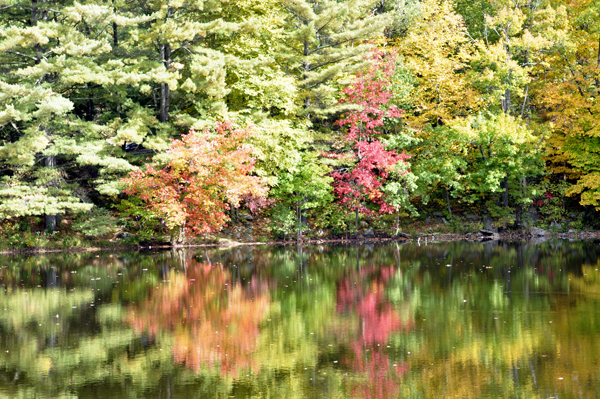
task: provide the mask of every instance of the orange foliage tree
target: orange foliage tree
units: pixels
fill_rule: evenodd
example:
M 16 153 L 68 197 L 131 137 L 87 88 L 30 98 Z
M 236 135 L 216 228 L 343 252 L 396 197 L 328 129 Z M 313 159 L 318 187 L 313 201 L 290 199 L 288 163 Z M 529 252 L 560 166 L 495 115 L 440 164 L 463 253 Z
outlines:
M 226 212 L 231 206 L 238 207 L 244 195 L 262 198 L 266 196 L 267 190 L 259 177 L 250 175 L 254 168 L 254 159 L 251 155 L 252 147 L 243 142 L 250 134 L 249 129 L 234 129 L 230 123 L 218 123 L 213 131 L 196 132 L 192 129 L 189 134 L 183 135 L 181 140 L 173 140 L 168 153 L 170 160 L 162 169 L 155 163 L 149 164 L 144 168 L 133 171 L 128 178 L 123 179 L 127 186 L 125 193 L 139 197 L 145 204 L 148 209 L 164 220 L 170 233 L 173 245 L 183 242 L 188 232 L 194 235 L 219 231 L 225 224 L 228 219 Z

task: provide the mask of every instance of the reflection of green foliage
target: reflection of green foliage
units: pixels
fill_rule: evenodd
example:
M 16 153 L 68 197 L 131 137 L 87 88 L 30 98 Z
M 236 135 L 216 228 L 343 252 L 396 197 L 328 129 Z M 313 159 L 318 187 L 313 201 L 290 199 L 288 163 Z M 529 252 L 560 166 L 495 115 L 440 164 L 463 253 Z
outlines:
M 0 380 L 0 392 L 7 397 L 85 397 L 91 388 L 102 397 L 157 397 L 168 390 L 189 398 L 237 397 L 338 398 L 376 396 L 395 388 L 399 396 L 413 398 L 462 397 L 540 397 L 540 387 L 553 387 L 561 397 L 592 397 L 599 388 L 595 360 L 600 354 L 596 325 L 600 276 L 600 250 L 583 242 L 547 241 L 541 244 L 437 242 L 430 244 L 366 246 L 259 248 L 253 247 L 150 254 L 136 253 L 67 254 L 23 257 L 0 257 L 1 279 L 7 290 L 0 291 L 0 376 L 7 381 L 19 381 L 14 387 Z M 229 280 L 216 279 L 218 285 L 196 288 L 217 293 L 236 285 L 247 298 L 269 295 L 269 309 L 260 324 L 251 357 L 257 366 L 235 378 L 206 363 L 195 371 L 174 358 L 173 348 L 182 346 L 180 332 L 187 328 L 173 313 L 173 325 L 152 335 L 130 328 L 131 312 L 143 311 L 150 319 L 162 302 L 150 301 L 157 292 L 174 290 L 175 274 L 180 288 L 191 284 L 184 259 L 191 257 L 209 263 L 206 270 L 228 276 Z M 381 294 L 370 315 L 392 317 L 400 328 L 389 330 L 379 341 L 364 307 Z M 559 385 L 558 378 L 575 372 L 590 385 Z M 223 322 L 228 305 L 210 301 L 211 311 Z M 403 370 L 394 375 L 394 366 Z

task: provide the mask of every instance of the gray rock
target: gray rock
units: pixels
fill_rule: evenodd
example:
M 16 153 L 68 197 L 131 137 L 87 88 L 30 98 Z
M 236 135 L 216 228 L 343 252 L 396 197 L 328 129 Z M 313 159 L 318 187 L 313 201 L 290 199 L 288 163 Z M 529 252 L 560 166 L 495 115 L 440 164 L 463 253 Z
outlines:
M 248 233 L 247 233 L 243 235 L 243 239 L 247 241 L 252 241 L 253 239 L 252 235 Z
M 237 231 L 234 235 L 235 238 L 239 239 L 241 236 L 242 235 L 238 232 Z
M 241 214 L 240 213 L 239 218 L 243 219 L 247 221 L 252 221 L 254 220 L 252 216 L 250 215 Z
M 442 217 L 441 220 L 442 223 L 446 225 L 448 224 L 448 222 L 446 218 L 444 217 Z
M 556 230 L 560 230 L 562 229 L 562 225 L 560 223 L 552 222 L 550 225 L 550 229 L 554 229 L 555 228 Z
M 366 238 L 362 235 L 358 235 L 360 236 L 357 236 L 357 239 L 362 240 Z
M 487 230 L 497 234 L 498 232 L 498 228 L 494 226 L 493 225 L 493 220 L 489 215 L 485 215 L 483 218 L 483 226 L 484 230 Z
M 534 227 L 530 229 L 530 233 L 534 236 L 544 236 L 548 234 L 545 230 L 537 227 Z
M 372 228 L 368 228 L 363 234 L 364 237 L 367 238 L 374 238 L 375 236 L 375 235 Z
M 497 234 L 496 232 L 486 229 L 482 229 L 478 231 L 484 236 L 488 237 L 492 236 L 496 236 Z
M 444 217 L 445 215 L 441 212 L 435 212 L 432 214 L 436 217 Z
M 121 232 L 117 234 L 116 237 L 117 238 L 122 240 L 131 237 L 131 234 L 126 232 Z
M 479 216 L 472 214 L 468 214 L 465 216 L 468 221 L 477 222 L 480 220 Z
M 568 233 L 574 234 L 572 233 L 577 233 L 578 231 L 574 229 L 570 229 L 569 228 Z
M 400 237 L 408 239 L 412 238 L 411 237 L 410 235 L 402 232 L 399 232 L 396 236 L 396 237 Z
M 365 221 L 360 221 L 359 223 L 361 227 L 366 228 L 370 225 Z
M 426 225 L 427 224 L 430 224 L 432 220 L 431 217 L 427 217 L 425 220 Z

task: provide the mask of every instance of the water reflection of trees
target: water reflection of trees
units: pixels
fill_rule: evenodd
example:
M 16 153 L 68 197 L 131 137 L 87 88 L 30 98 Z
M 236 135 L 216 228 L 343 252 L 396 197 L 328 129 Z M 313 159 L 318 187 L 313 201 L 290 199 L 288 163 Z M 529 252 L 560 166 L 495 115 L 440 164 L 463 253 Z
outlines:
M 385 290 L 390 280 L 398 271 L 394 266 L 376 267 L 370 265 L 353 271 L 338 283 L 337 296 L 337 310 L 339 314 L 356 314 L 355 328 L 348 327 L 350 340 L 349 345 L 354 355 L 344 359 L 344 365 L 355 373 L 359 373 L 359 377 L 350 384 L 352 394 L 362 398 L 385 398 L 397 396 L 401 378 L 408 370 L 408 362 L 394 363 L 388 350 L 390 337 L 401 332 L 409 333 L 414 325 L 409 309 L 405 307 L 394 307 L 385 294 Z
M 600 386 L 598 335 L 599 254 L 595 245 L 550 241 L 535 244 L 503 243 L 442 243 L 411 245 L 263 248 L 245 248 L 150 254 L 137 253 L 1 258 L 0 323 L 0 396 L 56 397 L 64 395 L 119 397 L 187 396 L 192 397 L 397 397 L 420 398 L 453 397 L 594 397 Z
M 231 284 L 232 275 L 219 264 L 202 263 L 192 260 L 187 260 L 183 271 L 173 270 L 167 273 L 165 278 L 169 283 L 156 288 L 148 298 L 127 308 L 126 321 L 133 326 L 136 333 L 147 333 L 152 340 L 167 331 L 172 335 L 172 350 L 175 362 L 184 364 L 195 371 L 205 368 L 219 367 L 223 375 L 239 376 L 239 370 L 251 370 L 258 371 L 259 364 L 253 357 L 258 343 L 259 325 L 269 307 L 268 288 L 253 278 L 243 289 L 240 283 Z

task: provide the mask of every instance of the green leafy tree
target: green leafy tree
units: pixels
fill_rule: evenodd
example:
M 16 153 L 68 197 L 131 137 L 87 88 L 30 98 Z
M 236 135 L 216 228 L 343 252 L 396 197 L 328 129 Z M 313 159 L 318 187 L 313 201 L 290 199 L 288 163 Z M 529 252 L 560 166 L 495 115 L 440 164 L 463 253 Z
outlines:
M 372 46 L 368 41 L 382 36 L 389 19 L 385 14 L 373 16 L 372 11 L 377 2 L 372 0 L 356 0 L 345 2 L 329 0 L 322 1 L 306 0 L 284 0 L 279 3 L 285 12 L 285 17 L 279 58 L 286 72 L 297 79 L 304 116 L 320 118 L 338 110 L 337 104 L 339 79 L 364 67 L 364 55 Z
M 278 178 L 278 183 L 272 190 L 272 195 L 280 204 L 280 208 L 275 208 L 276 216 L 280 218 L 288 232 L 294 222 L 297 239 L 301 240 L 302 233 L 307 227 L 303 220 L 304 210 L 317 209 L 324 206 L 333 200 L 332 187 L 333 178 L 328 175 L 330 168 L 322 163 L 314 152 L 305 152 L 296 166 L 296 170 L 281 173 Z M 295 216 L 292 220 L 291 215 Z

